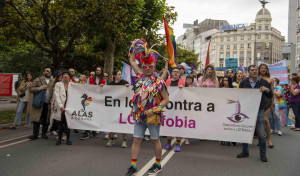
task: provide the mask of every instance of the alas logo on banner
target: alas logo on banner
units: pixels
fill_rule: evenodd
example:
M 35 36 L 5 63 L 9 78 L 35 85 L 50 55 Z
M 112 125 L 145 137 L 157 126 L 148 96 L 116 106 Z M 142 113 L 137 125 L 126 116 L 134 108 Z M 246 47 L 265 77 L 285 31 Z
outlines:
M 82 98 L 81 103 L 82 107 L 83 107 L 82 109 L 77 111 L 75 109 L 71 115 L 71 119 L 80 120 L 87 120 L 91 121 L 93 116 L 93 112 L 89 111 L 89 112 L 86 111 L 86 107 L 90 105 L 92 102 L 92 97 L 88 97 L 88 95 L 87 94 L 83 94 L 81 98 Z
M 227 104 L 231 104 L 236 103 L 236 112 L 234 114 L 233 113 L 231 117 L 227 117 L 231 122 L 238 123 L 242 122 L 244 119 L 248 119 L 250 118 L 246 115 L 242 113 L 241 112 L 241 106 L 239 101 L 237 100 L 238 101 L 230 100 L 226 100 L 228 101 Z

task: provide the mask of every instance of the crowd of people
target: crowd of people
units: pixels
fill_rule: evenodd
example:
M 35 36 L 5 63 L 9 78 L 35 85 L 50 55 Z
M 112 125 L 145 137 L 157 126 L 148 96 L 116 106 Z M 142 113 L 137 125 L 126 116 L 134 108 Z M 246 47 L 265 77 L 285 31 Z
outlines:
M 234 72 L 229 69 L 223 77 L 217 77 L 215 68 L 212 64 L 208 64 L 201 75 L 193 73 L 188 75 L 184 65 L 178 65 L 169 72 L 168 61 L 166 61 L 164 69 L 160 72 L 155 70 L 157 55 L 155 51 L 144 49 L 148 47 L 146 41 L 142 40 L 134 40 L 130 48 L 129 59 L 131 66 L 137 75 L 135 85 L 133 85 L 134 95 L 132 102 L 133 106 L 131 113 L 136 122 L 134 126 L 131 164 L 126 175 L 132 175 L 136 173 L 137 169 L 136 165 L 141 143 L 144 138 L 148 138 L 145 134 L 146 129 L 149 129 L 151 141 L 154 147 L 156 161 L 149 170 L 147 174 L 155 174 L 161 171 L 161 167 L 160 162 L 162 150 L 159 133 L 160 129 L 160 120 L 162 116 L 163 109 L 169 102 L 167 86 L 175 86 L 181 88 L 191 87 L 212 88 L 246 88 L 259 89 L 262 93 L 262 97 L 257 118 L 255 133 L 259 138 L 260 157 L 261 161 L 267 162 L 266 151 L 266 147 L 274 148 L 271 138 L 272 132 L 283 136 L 282 126 L 290 126 L 289 117 L 289 109 L 292 108 L 295 118 L 295 126 L 290 127 L 295 131 L 300 131 L 300 77 L 296 74 L 292 74 L 290 78 L 291 84 L 282 85 L 279 80 L 271 77 L 268 66 L 264 64 L 258 66 L 252 64 L 248 68 L 248 76 L 241 70 Z M 42 126 L 42 139 L 48 139 L 47 133 L 49 126 L 51 134 L 57 136 L 56 145 L 60 145 L 64 139 L 67 145 L 72 145 L 70 133 L 64 113 L 68 99 L 68 86 L 70 82 L 81 84 L 87 84 L 103 86 L 107 85 L 130 86 L 128 82 L 122 79 L 122 72 L 118 70 L 113 71 L 112 76 L 109 78 L 107 73 L 104 73 L 102 66 L 98 66 L 94 71 L 85 71 L 77 76 L 73 67 L 65 71 L 56 70 L 52 75 L 52 71 L 49 67 L 44 69 L 41 76 L 35 78 L 33 74 L 27 73 L 24 79 L 16 89 L 18 96 L 18 104 L 14 124 L 9 128 L 14 129 L 19 127 L 21 123 L 21 117 L 24 111 L 26 113 L 25 126 L 27 129 L 31 123 L 33 124 L 33 135 L 29 137 L 32 140 L 37 140 L 41 124 Z M 43 104 L 38 107 L 33 105 L 34 97 L 40 90 L 44 92 Z M 110 147 L 115 144 L 114 139 L 117 139 L 117 134 L 110 132 L 105 132 L 105 138 L 109 140 L 105 146 Z M 98 137 L 100 132 L 94 131 L 82 131 L 82 135 L 81 140 L 85 140 L 91 137 Z M 248 144 L 243 144 L 242 151 L 236 158 L 249 157 Z M 176 137 L 175 152 L 181 152 L 181 137 Z M 164 149 L 171 150 L 171 143 L 173 136 L 167 136 Z M 126 134 L 122 134 L 122 143 L 121 147 L 127 148 Z M 237 145 L 229 141 L 221 141 L 221 145 Z M 151 91 L 159 90 L 159 94 L 151 94 Z M 136 106 L 141 102 L 146 105 L 141 107 Z M 186 139 L 185 144 L 189 144 L 189 139 Z M 144 89 L 144 87 L 150 87 L 153 89 Z M 80 131 L 74 129 L 75 134 Z M 136 64 L 137 59 L 141 65 Z M 145 95 L 150 97 L 145 99 Z

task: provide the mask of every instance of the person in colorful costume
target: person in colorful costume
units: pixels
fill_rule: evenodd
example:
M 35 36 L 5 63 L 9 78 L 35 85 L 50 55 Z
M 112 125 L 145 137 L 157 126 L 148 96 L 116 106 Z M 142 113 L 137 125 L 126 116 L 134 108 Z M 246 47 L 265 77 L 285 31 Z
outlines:
M 147 172 L 149 174 L 155 174 L 161 171 L 161 167 L 160 163 L 162 151 L 162 147 L 159 138 L 160 126 L 163 116 L 162 112 L 164 107 L 168 104 L 169 98 L 166 85 L 164 81 L 154 72 L 156 64 L 159 54 L 155 51 L 148 48 L 147 42 L 143 39 L 139 40 L 138 39 L 133 41 L 129 51 L 130 62 L 131 66 L 137 75 L 137 83 L 133 86 L 134 94 L 132 101 L 133 107 L 131 111 L 131 115 L 135 120 L 133 138 L 134 136 L 134 140 L 132 146 L 132 156 L 131 165 L 128 170 L 125 176 L 130 176 L 135 174 L 137 170 L 136 164 L 140 149 L 140 146 L 145 134 L 146 129 L 148 128 L 150 135 L 151 141 L 154 147 L 156 159 L 156 161 L 153 165 Z M 141 64 L 142 72 L 140 68 L 136 63 L 135 59 Z

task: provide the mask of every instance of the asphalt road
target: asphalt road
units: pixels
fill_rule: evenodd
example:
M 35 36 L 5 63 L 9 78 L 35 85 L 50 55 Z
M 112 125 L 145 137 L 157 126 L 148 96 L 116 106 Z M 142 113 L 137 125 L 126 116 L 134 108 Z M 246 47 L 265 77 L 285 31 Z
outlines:
M 14 130 L 7 129 L 0 131 L 0 176 L 38 176 L 42 175 L 53 176 L 114 176 L 125 175 L 126 171 L 130 164 L 132 137 L 128 137 L 128 148 L 125 149 L 121 148 L 121 139 L 117 139 L 115 145 L 109 148 L 105 146 L 107 140 L 104 139 L 104 134 L 100 132 L 100 138 L 92 138 L 83 141 L 79 140 L 81 134 L 76 134 L 72 133 L 71 138 L 74 145 L 68 146 L 64 143 L 60 146 L 55 146 L 55 136 L 49 136 L 49 140 L 41 139 L 34 141 L 28 141 L 26 137 L 32 133 L 31 129 L 21 128 Z M 272 133 L 272 140 L 275 146 L 274 149 L 267 149 L 267 156 L 270 162 L 262 163 L 259 159 L 259 149 L 256 145 L 257 139 L 254 140 L 254 144 L 249 146 L 250 154 L 250 158 L 236 159 L 236 155 L 241 152 L 241 145 L 233 146 L 221 146 L 217 141 L 201 141 L 197 139 L 190 140 L 190 145 L 182 144 L 182 152 L 176 153 L 168 151 L 164 153 L 162 162 L 163 170 L 159 175 L 164 176 L 177 176 L 187 175 L 192 176 L 197 175 L 222 176 L 226 175 L 235 176 L 245 175 L 280 176 L 299 175 L 300 171 L 300 132 L 296 132 L 284 127 L 284 136 L 279 136 Z M 151 142 L 147 141 L 143 141 L 139 158 L 137 164 L 138 170 L 146 170 L 151 166 L 154 155 Z M 166 138 L 161 138 L 162 144 L 166 144 Z

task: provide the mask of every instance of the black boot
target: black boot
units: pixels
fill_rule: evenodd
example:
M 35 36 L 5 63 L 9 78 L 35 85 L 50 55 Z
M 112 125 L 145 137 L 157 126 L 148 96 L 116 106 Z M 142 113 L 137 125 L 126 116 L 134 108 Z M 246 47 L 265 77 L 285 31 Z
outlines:
M 56 145 L 61 145 L 61 139 L 59 139 L 56 141 Z

